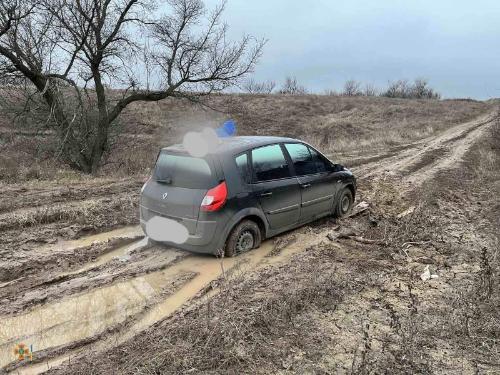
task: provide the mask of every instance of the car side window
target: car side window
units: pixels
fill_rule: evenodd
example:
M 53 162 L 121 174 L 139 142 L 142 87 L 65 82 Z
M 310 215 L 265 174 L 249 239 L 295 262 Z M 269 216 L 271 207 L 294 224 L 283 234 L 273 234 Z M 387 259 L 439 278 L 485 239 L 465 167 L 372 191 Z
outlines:
M 283 178 L 290 177 L 290 171 L 286 160 L 280 145 L 276 144 L 262 147 L 252 150 L 252 164 L 255 181 L 265 181 Z
M 317 173 L 317 167 L 315 162 L 313 159 L 309 149 L 306 145 L 299 143 L 286 143 L 285 146 L 292 160 L 294 167 L 296 175 L 300 176 L 304 175 L 313 174 Z
M 248 157 L 246 153 L 236 157 L 235 160 L 237 167 L 238 170 L 242 178 L 245 182 L 249 182 L 250 178 L 249 168 L 248 163 Z
M 321 156 L 318 152 L 311 148 L 309 148 L 312 158 L 314 164 L 317 171 L 317 173 L 326 172 L 330 167 L 330 163 Z

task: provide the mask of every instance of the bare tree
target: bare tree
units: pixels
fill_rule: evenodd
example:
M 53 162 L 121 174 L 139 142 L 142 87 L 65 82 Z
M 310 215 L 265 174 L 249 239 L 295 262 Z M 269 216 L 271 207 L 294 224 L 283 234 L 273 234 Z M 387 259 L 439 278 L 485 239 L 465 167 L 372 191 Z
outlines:
M 345 82 L 343 91 L 343 95 L 346 96 L 360 96 L 362 93 L 360 89 L 361 85 L 360 83 L 354 80 L 349 80 Z
M 275 88 L 277 84 L 273 81 L 257 82 L 252 79 L 247 80 L 242 86 L 243 89 L 247 92 L 253 94 L 271 94 Z
M 283 85 L 280 89 L 279 92 L 280 94 L 295 95 L 300 95 L 307 94 L 307 90 L 304 86 L 300 85 L 295 77 L 291 77 L 289 76 L 288 78 L 287 76 Z
M 196 99 L 201 95 L 224 90 L 252 71 L 262 51 L 264 41 L 247 36 L 234 43 L 228 42 L 226 25 L 221 22 L 224 2 L 209 14 L 202 0 L 168 0 L 169 13 L 158 17 L 159 9 L 153 0 L 3 0 L 0 4 L 0 72 L 6 77 L 23 77 L 43 99 L 49 110 L 51 123 L 56 130 L 61 144 L 61 154 L 71 166 L 85 172 L 96 172 L 110 144 L 110 131 L 122 111 L 132 103 L 140 101 L 158 101 L 168 97 Z
M 428 87 L 428 82 L 426 79 L 420 78 L 416 78 L 418 79 L 415 79 L 414 83 L 411 89 L 411 96 L 412 98 L 423 99 L 438 99 L 440 98 L 440 94 L 436 92 L 431 88 Z

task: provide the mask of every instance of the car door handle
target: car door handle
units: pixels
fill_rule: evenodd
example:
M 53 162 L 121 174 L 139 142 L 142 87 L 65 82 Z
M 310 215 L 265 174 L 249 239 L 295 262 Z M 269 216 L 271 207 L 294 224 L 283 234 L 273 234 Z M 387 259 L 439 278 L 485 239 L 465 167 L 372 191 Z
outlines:
M 306 188 L 308 188 L 312 185 L 309 183 L 305 183 L 307 184 L 302 184 L 301 187 L 305 189 Z
M 264 192 L 266 193 L 262 193 L 261 192 L 260 197 L 267 197 L 272 196 L 272 192 Z

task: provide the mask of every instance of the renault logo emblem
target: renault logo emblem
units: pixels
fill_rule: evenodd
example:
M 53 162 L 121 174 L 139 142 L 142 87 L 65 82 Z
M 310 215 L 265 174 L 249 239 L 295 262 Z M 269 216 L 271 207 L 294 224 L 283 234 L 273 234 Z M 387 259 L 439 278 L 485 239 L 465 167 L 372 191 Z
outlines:
M 169 193 L 165 192 L 162 197 L 164 198 L 162 199 L 166 199 L 168 195 L 168 194 Z

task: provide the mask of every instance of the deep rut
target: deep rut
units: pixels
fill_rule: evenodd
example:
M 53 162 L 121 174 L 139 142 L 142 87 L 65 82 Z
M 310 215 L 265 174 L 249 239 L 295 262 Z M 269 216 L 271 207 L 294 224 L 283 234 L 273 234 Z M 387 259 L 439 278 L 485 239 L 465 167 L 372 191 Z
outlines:
M 439 171 L 450 167 L 454 164 L 459 162 L 467 151 L 492 125 L 497 119 L 497 113 L 484 116 L 480 118 L 451 128 L 436 136 L 419 141 L 394 155 L 353 168 L 360 178 L 379 178 L 385 174 L 402 177 L 402 182 L 413 185 L 419 184 L 431 178 Z

